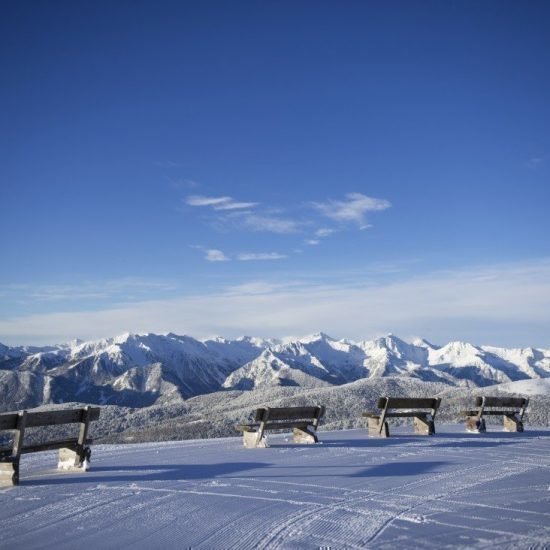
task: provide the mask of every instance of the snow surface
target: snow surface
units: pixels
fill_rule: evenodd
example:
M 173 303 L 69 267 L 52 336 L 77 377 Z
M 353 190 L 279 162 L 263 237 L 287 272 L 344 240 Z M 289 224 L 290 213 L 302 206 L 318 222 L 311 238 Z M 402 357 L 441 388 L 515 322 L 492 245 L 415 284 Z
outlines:
M 402 428 L 389 427 L 393 435 L 388 439 L 367 438 L 365 430 L 320 432 L 320 445 L 292 445 L 288 435 L 271 436 L 269 449 L 245 449 L 240 438 L 126 445 L 96 445 L 93 449 L 91 468 L 86 474 L 55 471 L 56 453 L 48 452 L 22 456 L 21 486 L 0 491 L 0 548 L 134 548 L 360 548 L 541 548 L 550 546 L 550 429 L 531 429 L 519 435 L 495 430 L 477 435 L 465 433 L 460 425 L 439 426 L 435 437 L 412 436 L 410 425 Z

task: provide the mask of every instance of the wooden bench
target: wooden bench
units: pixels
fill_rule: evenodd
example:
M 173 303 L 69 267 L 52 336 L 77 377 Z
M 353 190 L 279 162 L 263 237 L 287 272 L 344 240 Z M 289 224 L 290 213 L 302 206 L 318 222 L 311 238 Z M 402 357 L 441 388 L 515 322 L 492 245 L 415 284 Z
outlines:
M 368 428 L 368 434 L 371 436 L 384 437 L 389 437 L 389 431 L 387 418 L 394 417 L 412 417 L 414 420 L 414 425 L 415 433 L 426 435 L 435 435 L 435 427 L 434 420 L 442 398 L 403 398 L 383 397 L 378 400 L 377 405 L 381 412 L 364 412 L 362 416 L 367 418 Z
M 0 414 L 0 430 L 15 430 L 12 447 L 0 448 L 0 487 L 19 485 L 19 466 L 21 455 L 27 453 L 59 449 L 58 469 L 69 470 L 86 471 L 91 457 L 91 450 L 89 446 L 92 442 L 88 437 L 90 422 L 97 420 L 100 414 L 100 408 L 87 406 L 79 409 L 48 411 L 21 412 Z M 78 436 L 71 438 L 47 441 L 39 444 L 24 445 L 25 429 L 33 427 L 54 426 L 79 422 L 80 426 Z
M 529 401 L 529 398 L 501 397 L 476 397 L 474 406 L 478 410 L 471 410 L 461 411 L 466 418 L 466 430 L 470 432 L 477 433 L 486 432 L 486 425 L 484 416 L 491 415 L 503 415 L 503 420 L 504 430 L 511 432 L 523 432 L 523 416 Z
M 293 432 L 293 442 L 298 443 L 310 444 L 319 442 L 316 433 L 320 420 L 324 414 L 325 410 L 324 406 L 310 406 L 308 407 L 296 407 L 274 408 L 264 407 L 256 410 L 254 422 L 249 424 L 239 424 L 235 426 L 235 429 L 243 433 L 243 442 L 245 447 L 250 448 L 265 448 L 269 446 L 264 433 L 268 430 L 279 430 L 292 428 Z

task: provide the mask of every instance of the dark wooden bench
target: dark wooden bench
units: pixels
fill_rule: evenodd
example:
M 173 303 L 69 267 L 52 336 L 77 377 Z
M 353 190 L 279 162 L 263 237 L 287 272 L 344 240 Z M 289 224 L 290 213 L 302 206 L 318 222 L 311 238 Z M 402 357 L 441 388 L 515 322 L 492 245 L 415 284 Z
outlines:
M 481 397 L 476 397 L 474 405 L 477 409 L 462 411 L 462 413 L 466 418 L 466 430 L 470 432 L 479 433 L 486 432 L 486 425 L 484 416 L 491 415 L 503 415 L 503 420 L 504 430 L 511 432 L 524 432 L 523 417 L 529 401 L 529 398 L 503 397 L 492 397 L 485 396 Z
M 91 450 L 89 446 L 92 442 L 88 437 L 90 422 L 97 420 L 100 414 L 100 408 L 87 406 L 83 408 L 51 411 L 23 411 L 16 413 L 8 413 L 0 414 L 0 430 L 15 430 L 12 447 L 0 448 L 0 487 L 12 486 L 19 484 L 19 467 L 21 455 L 27 453 L 59 449 L 58 469 L 69 470 L 86 471 L 91 457 Z M 70 438 L 47 441 L 43 443 L 25 445 L 24 440 L 26 428 L 62 425 L 80 423 L 78 436 Z
M 274 408 L 264 407 L 256 410 L 254 422 L 247 424 L 237 424 L 234 429 L 242 432 L 244 446 L 250 448 L 264 448 L 269 446 L 264 433 L 268 430 L 274 430 L 293 429 L 293 442 L 298 443 L 317 443 L 318 439 L 315 432 L 325 411 L 324 406 L 308 406 L 306 407 L 294 407 Z
M 370 436 L 389 437 L 389 431 L 387 419 L 391 417 L 412 417 L 414 420 L 414 425 L 415 433 L 426 435 L 435 435 L 435 417 L 442 398 L 405 398 L 383 397 L 378 400 L 377 407 L 381 412 L 364 412 L 362 416 L 367 418 L 368 428 L 368 433 Z

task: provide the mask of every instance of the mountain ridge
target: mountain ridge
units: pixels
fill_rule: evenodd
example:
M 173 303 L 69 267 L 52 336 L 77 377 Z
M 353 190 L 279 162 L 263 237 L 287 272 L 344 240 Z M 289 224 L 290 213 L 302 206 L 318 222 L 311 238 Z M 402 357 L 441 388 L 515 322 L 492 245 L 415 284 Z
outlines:
M 221 337 L 199 340 L 187 335 L 146 333 L 142 334 L 127 333 L 113 337 L 84 342 L 76 340 L 65 344 L 41 347 L 27 346 L 11 347 L 0 344 L 0 410 L 13 410 L 25 407 L 79 400 L 92 403 L 139 407 L 183 401 L 191 397 L 217 391 L 266 389 L 283 386 L 316 387 L 337 386 L 361 380 L 393 377 L 443 383 L 449 386 L 480 387 L 526 380 L 550 378 L 550 350 L 539 348 L 500 348 L 492 346 L 477 346 L 466 342 L 456 341 L 440 346 L 418 339 L 409 343 L 392 334 L 371 340 L 354 341 L 347 339 L 338 340 L 320 332 L 309 336 L 285 341 L 244 336 L 233 340 Z

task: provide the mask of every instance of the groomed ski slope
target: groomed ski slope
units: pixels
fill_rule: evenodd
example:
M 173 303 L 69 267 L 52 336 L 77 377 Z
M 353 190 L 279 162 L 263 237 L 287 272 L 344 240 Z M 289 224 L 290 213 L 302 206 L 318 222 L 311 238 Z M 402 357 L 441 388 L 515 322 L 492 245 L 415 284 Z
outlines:
M 56 453 L 50 452 L 22 456 L 21 486 L 0 491 L 0 548 L 40 549 L 109 548 L 228 548 L 251 549 L 276 548 L 541 548 L 550 546 L 550 430 L 529 428 L 523 434 L 504 433 L 494 425 L 487 434 L 467 434 L 458 426 L 439 426 L 436 437 L 413 436 L 408 427 L 390 427 L 393 436 L 387 440 L 368 438 L 365 430 L 320 432 L 321 444 L 305 447 L 290 443 L 288 435 L 271 436 L 269 449 L 244 449 L 240 438 L 126 445 L 94 446 L 90 471 L 81 475 L 56 471 Z

